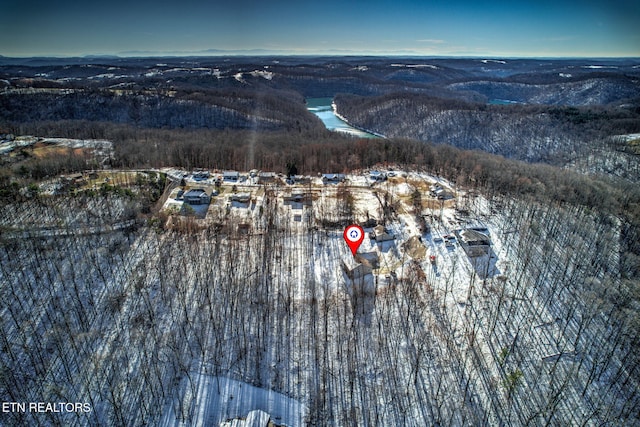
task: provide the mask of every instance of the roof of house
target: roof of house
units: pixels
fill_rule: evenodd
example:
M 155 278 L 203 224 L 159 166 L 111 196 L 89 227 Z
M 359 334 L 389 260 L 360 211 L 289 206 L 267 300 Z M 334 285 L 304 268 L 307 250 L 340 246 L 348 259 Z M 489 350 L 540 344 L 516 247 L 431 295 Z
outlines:
M 193 197 L 208 197 L 207 191 L 201 188 L 193 188 L 195 189 L 191 189 L 182 195 L 186 198 Z
M 458 233 L 463 242 L 470 242 L 487 244 L 490 242 L 490 238 L 487 235 L 475 230 L 471 229 L 464 229 Z
M 394 239 L 393 235 L 387 232 L 387 231 L 383 225 L 378 225 L 373 228 L 373 232 L 375 237 L 376 242 L 381 242 Z
M 378 225 L 373 228 L 374 233 L 377 235 L 389 234 L 386 229 L 383 225 Z
M 244 201 L 246 202 L 250 200 L 251 198 L 251 194 L 249 193 L 236 193 L 238 194 L 233 194 L 229 196 L 229 199 L 232 201 Z
M 323 179 L 332 180 L 340 180 L 345 179 L 345 175 L 343 174 L 324 174 L 322 175 Z

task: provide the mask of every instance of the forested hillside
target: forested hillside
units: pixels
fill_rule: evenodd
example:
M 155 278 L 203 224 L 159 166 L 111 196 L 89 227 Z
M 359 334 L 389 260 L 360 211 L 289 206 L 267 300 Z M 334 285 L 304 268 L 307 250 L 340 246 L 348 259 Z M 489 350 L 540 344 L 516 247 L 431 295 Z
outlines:
M 634 179 L 639 178 L 637 169 L 633 166 L 636 162 L 628 158 L 627 148 L 616 136 L 640 132 L 640 107 L 631 105 L 624 107 L 581 107 L 526 105 L 488 105 L 449 100 L 416 94 L 398 93 L 377 97 L 361 97 L 350 95 L 338 95 L 335 99 L 338 112 L 354 125 L 380 133 L 389 137 L 406 137 L 439 144 L 448 144 L 465 149 L 476 149 L 530 162 L 542 162 L 564 167 L 578 162 L 581 171 L 612 174 Z M 589 163 L 582 163 L 586 159 L 591 159 Z
M 232 400 L 222 386 L 230 377 L 247 388 L 271 390 L 292 400 L 285 410 L 271 409 L 290 425 L 345 425 L 369 423 L 400 426 L 481 424 L 634 424 L 638 422 L 639 334 L 637 274 L 619 257 L 628 231 L 624 221 L 611 212 L 593 210 L 574 201 L 545 201 L 537 196 L 501 194 L 483 186 L 484 197 L 466 186 L 455 213 L 490 225 L 499 271 L 486 277 L 460 250 L 439 252 L 437 269 L 424 262 L 409 261 L 398 269 L 397 280 L 381 281 L 359 291 L 342 273 L 341 260 L 347 253 L 339 225 L 361 217 L 353 201 L 372 191 L 396 208 L 384 215 L 398 242 L 409 238 L 407 205 L 396 191 L 410 182 L 420 184 L 416 177 L 373 188 L 344 186 L 321 189 L 322 196 L 314 201 L 309 225 L 299 223 L 277 193 L 287 188 L 265 190 L 251 221 L 252 232 L 244 236 L 234 231 L 248 220 L 245 209 L 234 208 L 210 224 L 187 219 L 182 227 L 171 227 L 162 215 L 146 216 L 136 194 L 146 183 L 156 185 L 158 174 L 138 174 L 129 193 L 111 189 L 6 201 L 1 205 L 0 279 L 5 297 L 2 301 L 0 395 L 7 401 L 75 401 L 88 403 L 88 413 L 6 413 L 2 419 L 5 425 L 158 425 L 220 423 L 218 408 L 230 406 Z M 447 220 L 429 209 L 432 232 L 424 235 L 425 240 L 447 229 Z M 383 253 L 405 258 L 391 242 Z
M 0 97 L 0 116 L 6 121 L 16 123 L 29 123 L 42 121 L 81 120 L 107 122 L 116 124 L 125 123 L 148 128 L 172 128 L 251 129 L 256 131 L 277 130 L 309 131 L 315 129 L 322 130 L 322 124 L 305 110 L 302 96 L 292 93 L 279 91 L 215 90 L 191 91 L 176 91 L 84 89 L 58 89 L 34 90 L 17 90 Z

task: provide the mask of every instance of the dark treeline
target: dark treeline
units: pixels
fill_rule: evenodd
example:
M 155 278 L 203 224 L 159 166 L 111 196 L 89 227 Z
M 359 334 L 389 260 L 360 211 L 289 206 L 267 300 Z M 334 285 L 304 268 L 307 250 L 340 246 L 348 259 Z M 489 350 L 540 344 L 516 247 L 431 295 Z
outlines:
M 136 126 L 152 128 L 190 128 L 275 130 L 280 129 L 298 131 L 321 131 L 324 125 L 305 109 L 303 98 L 298 94 L 285 91 L 247 91 L 240 88 L 219 90 L 186 90 L 162 91 L 150 90 L 133 92 L 104 89 L 60 90 L 29 90 L 0 96 L 0 116 L 5 120 L 18 123 L 26 123 L 36 121 L 79 120 L 132 124 Z

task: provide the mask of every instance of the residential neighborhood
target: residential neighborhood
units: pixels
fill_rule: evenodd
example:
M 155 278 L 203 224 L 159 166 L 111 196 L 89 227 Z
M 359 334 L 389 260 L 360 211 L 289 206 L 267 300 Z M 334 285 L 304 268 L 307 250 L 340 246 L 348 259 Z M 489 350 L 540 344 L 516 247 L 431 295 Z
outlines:
M 279 222 L 288 221 L 288 226 L 303 233 L 323 226 L 328 234 L 347 224 L 342 214 L 346 214 L 365 228 L 367 237 L 357 257 L 341 256 L 341 265 L 348 282 L 388 280 L 403 276 L 404 256 L 425 263 L 423 268 L 428 269 L 427 260 L 433 265 L 444 265 L 443 254 L 458 253 L 466 255 L 469 263 L 477 268 L 480 262 L 483 266 L 496 265 L 487 235 L 461 224 L 454 188 L 446 183 L 428 176 L 394 170 L 390 173 L 376 169 L 356 174 L 328 173 L 311 176 L 300 175 L 285 177 L 274 172 L 254 170 L 248 172 L 236 171 L 192 171 L 166 170 L 169 176 L 179 179 L 184 185 L 175 187 L 165 202 L 164 209 L 174 215 L 173 223 L 193 217 L 205 228 L 225 219 L 233 218 L 237 225 L 233 235 L 247 236 L 253 233 L 262 233 L 264 209 L 276 209 Z M 421 211 L 416 213 L 412 195 L 421 188 L 424 192 Z M 388 219 L 390 213 L 382 201 L 381 194 L 395 210 L 400 223 Z M 424 217 L 439 219 L 427 227 Z

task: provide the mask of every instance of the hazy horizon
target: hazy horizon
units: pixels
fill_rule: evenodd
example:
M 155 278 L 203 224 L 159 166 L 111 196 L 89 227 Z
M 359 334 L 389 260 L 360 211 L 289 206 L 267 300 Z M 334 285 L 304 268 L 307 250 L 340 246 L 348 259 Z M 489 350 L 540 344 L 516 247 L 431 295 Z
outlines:
M 41 58 L 62 59 L 89 59 L 112 58 L 183 58 L 250 57 L 352 57 L 393 58 L 446 59 L 476 59 L 517 60 L 521 59 L 546 60 L 629 60 L 640 59 L 640 54 L 633 56 L 544 56 L 526 55 L 520 56 L 480 55 L 464 55 L 444 54 L 440 55 L 434 54 L 426 55 L 410 52 L 390 53 L 368 52 L 350 52 L 332 51 L 303 53 L 292 51 L 272 51 L 264 49 L 231 50 L 217 49 L 208 49 L 200 51 L 186 51 L 182 52 L 174 51 L 133 51 L 117 52 L 112 54 L 94 53 L 86 53 L 75 55 L 53 54 L 29 55 L 6 55 L 0 54 L 0 58 L 15 59 Z
M 121 1 L 78 3 L 65 0 L 55 3 L 38 0 L 27 0 L 0 5 L 0 55 L 11 57 L 32 57 L 36 56 L 73 57 L 93 55 L 139 56 L 128 52 L 146 52 L 151 55 L 190 56 L 212 49 L 235 52 L 266 51 L 284 55 L 306 55 L 441 56 L 450 57 L 617 58 L 640 57 L 640 4 L 627 0 L 613 2 L 604 0 L 556 2 L 544 0 L 505 3 L 495 0 L 479 4 L 468 0 L 419 2 L 411 0 L 340 3 L 334 0 L 317 3 L 299 3 L 286 0 L 267 2 L 244 0 L 228 3 L 204 3 L 188 0 L 178 3 L 165 1 L 125 3 Z

